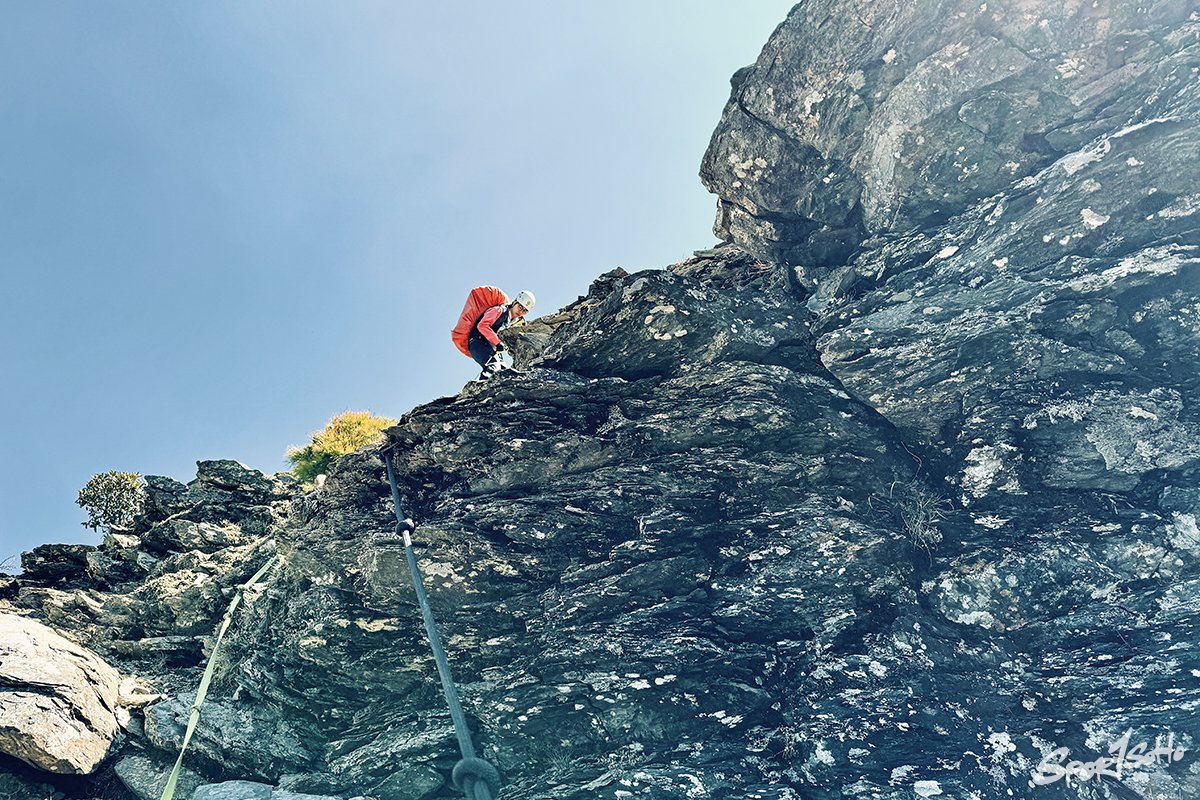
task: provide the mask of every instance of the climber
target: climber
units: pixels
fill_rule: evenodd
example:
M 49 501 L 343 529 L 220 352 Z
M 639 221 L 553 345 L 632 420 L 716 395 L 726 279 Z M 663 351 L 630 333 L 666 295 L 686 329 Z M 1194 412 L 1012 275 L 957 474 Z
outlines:
M 485 310 L 471 329 L 467 342 L 470 356 L 484 368 L 479 379 L 487 379 L 505 367 L 499 355 L 507 348 L 496 333 L 512 325 L 521 324 L 522 319 L 532 310 L 535 303 L 535 296 L 530 291 L 521 291 L 510 303 L 494 305 Z

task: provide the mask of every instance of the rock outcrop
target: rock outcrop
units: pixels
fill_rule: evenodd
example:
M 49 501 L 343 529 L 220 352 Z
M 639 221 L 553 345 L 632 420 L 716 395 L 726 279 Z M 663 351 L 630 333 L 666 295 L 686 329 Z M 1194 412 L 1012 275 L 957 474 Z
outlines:
M 947 0 L 895 4 L 820 0 L 798 4 L 768 42 L 757 64 L 736 73 L 732 95 L 703 163 L 702 178 L 720 198 L 716 232 L 762 257 L 817 269 L 839 265 L 870 237 L 938 226 L 978 201 L 1010 189 L 1061 160 L 1064 166 L 1087 164 L 1089 148 L 1127 128 L 1154 121 L 1161 127 L 1134 140 L 1154 139 L 1194 123 L 1197 106 L 1195 4 L 1184 0 L 1137 3 L 1119 0 L 1049 4 L 1010 0 L 982 3 Z M 1131 177 L 1139 186 L 1150 175 L 1186 181 L 1195 174 L 1187 153 L 1147 163 Z M 1157 198 L 1129 197 L 1161 210 L 1179 197 L 1165 191 Z M 1063 232 L 1079 232 L 1082 221 L 1064 213 Z M 1102 196 L 1117 201 L 1120 193 L 1110 184 Z
M 0 613 L 0 751 L 47 771 L 60 774 L 85 774 L 93 772 L 107 755 L 119 731 L 116 714 L 120 675 L 94 653 L 77 645 L 37 621 L 12 614 Z
M 505 797 L 808 800 L 1022 797 L 1171 798 L 1200 796 L 1196 706 L 1200 685 L 1200 409 L 1200 180 L 1195 123 L 1200 110 L 1200 16 L 1190 2 L 1035 4 L 1018 0 L 877 5 L 814 0 L 795 7 L 754 65 L 740 72 L 702 171 L 721 203 L 716 231 L 730 242 L 661 271 L 604 274 L 578 302 L 510 334 L 522 369 L 414 409 L 386 433 L 428 588 L 477 743 L 506 779 Z M 231 592 L 276 551 L 280 564 L 245 601 L 229 638 L 187 764 L 194 797 L 434 799 L 459 796 L 448 781 L 457 746 L 413 598 L 379 446 L 340 459 L 317 491 L 228 462 L 202 462 L 191 484 L 151 477 L 143 516 L 78 558 L 46 550 L 45 567 L 4 589 L 5 604 L 62 629 L 145 682 L 122 698 L 126 744 L 105 772 L 128 788 L 95 790 L 105 800 L 154 797 L 180 743 L 203 657 Z M 1164 744 L 1153 764 L 1124 764 L 1120 775 L 1035 783 L 1059 759 L 1096 760 L 1124 741 L 1130 753 Z

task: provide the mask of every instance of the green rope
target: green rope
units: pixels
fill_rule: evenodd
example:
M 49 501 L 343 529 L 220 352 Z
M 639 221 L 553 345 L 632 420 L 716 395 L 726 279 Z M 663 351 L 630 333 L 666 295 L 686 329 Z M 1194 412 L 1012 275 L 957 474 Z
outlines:
M 278 562 L 279 554 L 272 555 L 254 575 L 239 588 L 224 615 L 191 709 L 180 752 L 161 796 L 160 800 L 172 800 L 182 765 L 185 753 L 199 721 L 201 707 L 205 699 L 213 676 L 217 653 L 234 614 L 245 592 L 259 582 L 269 569 Z

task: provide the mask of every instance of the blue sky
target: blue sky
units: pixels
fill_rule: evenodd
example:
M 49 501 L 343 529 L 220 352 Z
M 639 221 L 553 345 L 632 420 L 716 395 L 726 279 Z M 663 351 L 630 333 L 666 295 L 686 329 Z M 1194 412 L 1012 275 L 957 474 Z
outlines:
M 8 3 L 0 14 L 0 219 L 2 424 L 0 438 L 0 561 L 42 542 L 99 542 L 72 501 L 91 474 L 112 469 L 192 479 L 197 459 L 232 458 L 269 473 L 287 467 L 282 455 L 341 410 L 364 409 L 396 417 L 421 403 L 456 392 L 478 372 L 448 337 L 469 288 L 482 283 L 535 291 L 540 315 L 574 301 L 602 271 L 662 267 L 710 245 L 715 204 L 697 179 L 699 161 L 725 101 L 732 72 L 753 60 L 792 3 L 691 0 L 468 3 L 326 2 L 86 3 Z

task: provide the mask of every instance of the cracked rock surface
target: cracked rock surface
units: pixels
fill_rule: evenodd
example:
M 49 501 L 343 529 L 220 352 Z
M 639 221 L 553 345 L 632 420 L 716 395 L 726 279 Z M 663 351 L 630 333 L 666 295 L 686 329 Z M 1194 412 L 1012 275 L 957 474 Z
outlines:
M 1200 796 L 1200 528 L 1200 228 L 1199 115 L 1200 17 L 1191 2 L 931 2 L 886 4 L 814 0 L 796 6 L 753 65 L 739 72 L 701 173 L 720 201 L 717 232 L 727 243 L 663 270 L 601 275 L 575 304 L 505 334 L 521 368 L 411 410 L 386 435 L 426 583 L 477 747 L 504 775 L 504 797 L 537 800 L 724 798 L 776 800 L 1060 798 L 1173 800 Z M 74 797 L 156 798 L 179 743 L 211 637 L 235 589 L 275 552 L 281 560 L 238 610 L 187 764 L 194 800 L 233 796 L 437 800 L 454 796 L 455 739 L 413 595 L 379 446 L 340 459 L 319 491 L 227 461 L 201 462 L 191 483 L 151 476 L 146 509 L 130 531 L 112 531 L 97 549 L 38 548 L 29 573 L 0 585 L 0 609 L 36 618 L 93 649 L 126 675 L 116 713 L 123 739 L 113 755 Z M 1153 763 L 1127 764 L 1120 776 L 1034 784 L 1065 760 L 1094 761 L 1124 741 L 1131 753 L 1165 747 Z
M 0 751 L 54 774 L 88 774 L 107 756 L 118 731 L 116 713 L 119 673 L 94 653 L 72 642 L 37 621 L 13 614 L 0 613 Z

